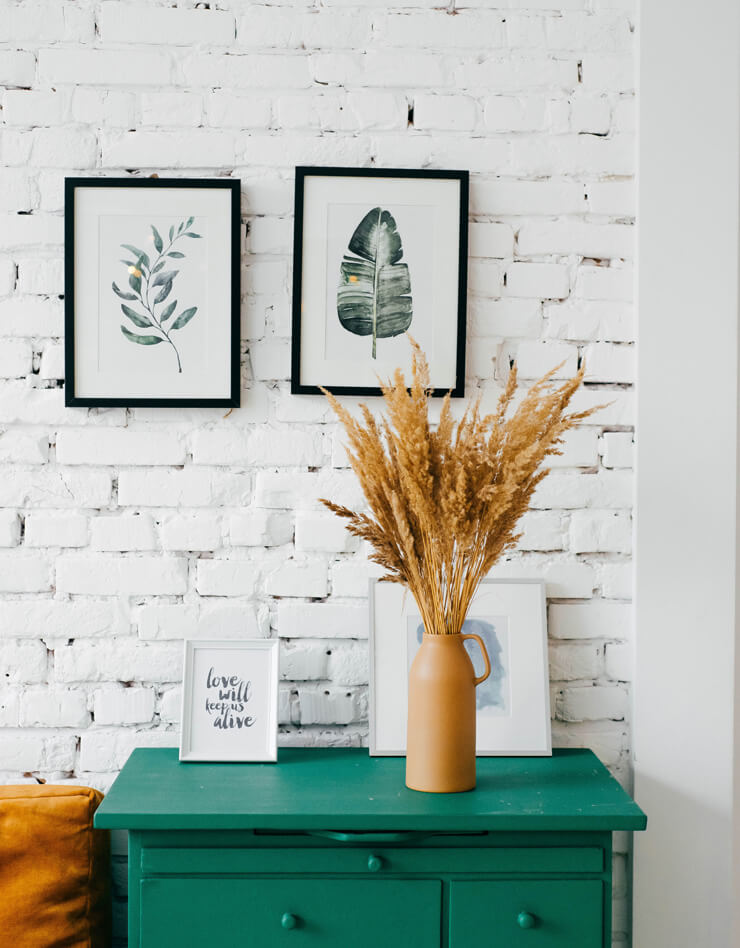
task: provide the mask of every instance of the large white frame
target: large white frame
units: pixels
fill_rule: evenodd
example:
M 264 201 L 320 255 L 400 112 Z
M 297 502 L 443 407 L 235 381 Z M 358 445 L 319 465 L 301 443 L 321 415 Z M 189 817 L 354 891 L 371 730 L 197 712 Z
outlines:
M 511 673 L 510 691 L 512 707 L 510 715 L 487 720 L 482 727 L 480 712 L 477 739 L 477 756 L 546 756 L 552 753 L 550 712 L 545 583 L 536 579 L 485 579 L 468 611 L 468 618 L 481 618 L 494 614 L 508 616 L 508 642 Z M 408 696 L 406 636 L 404 631 L 408 617 L 421 618 L 412 595 L 399 585 L 371 580 L 369 593 L 370 611 L 369 649 L 370 653 L 369 743 L 371 756 L 405 756 Z
M 273 762 L 277 760 L 277 728 L 279 639 L 256 639 L 252 640 L 186 640 L 184 644 L 184 663 L 182 705 L 182 726 L 179 759 L 183 761 L 230 761 Z M 194 689 L 194 676 L 199 652 L 236 652 L 265 653 L 265 669 L 269 694 L 263 704 L 267 717 L 259 733 L 263 735 L 262 749 L 256 751 L 237 747 L 233 750 L 223 748 L 216 751 L 201 748 L 193 733 L 193 712 L 198 710 L 192 702 L 201 696 Z M 232 732 L 235 738 L 248 732 L 238 729 Z

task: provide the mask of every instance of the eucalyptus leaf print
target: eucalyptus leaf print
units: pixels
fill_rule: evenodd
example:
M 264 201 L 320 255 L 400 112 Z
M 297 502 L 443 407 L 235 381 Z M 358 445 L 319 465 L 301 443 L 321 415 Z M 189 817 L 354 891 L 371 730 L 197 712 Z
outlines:
M 389 211 L 376 206 L 366 214 L 355 229 L 341 263 L 337 301 L 338 317 L 343 327 L 352 334 L 372 336 L 372 359 L 377 357 L 377 339 L 397 336 L 409 328 L 413 317 L 410 279 L 408 264 L 400 262 L 403 255 L 402 243 L 395 220 Z
M 152 258 L 143 250 L 132 244 L 120 244 L 128 252 L 130 259 L 121 259 L 127 273 L 128 289 L 122 289 L 116 282 L 112 282 L 112 289 L 117 298 L 127 301 L 120 303 L 121 312 L 136 329 L 147 330 L 143 333 L 134 332 L 126 323 L 120 326 L 123 336 L 132 343 L 143 346 L 154 346 L 167 341 L 176 355 L 178 373 L 182 373 L 180 354 L 171 334 L 184 328 L 197 314 L 198 306 L 186 307 L 173 319 L 179 300 L 168 301 L 175 281 L 180 271 L 172 261 L 185 259 L 187 254 L 173 247 L 182 237 L 201 238 L 201 235 L 189 230 L 195 219 L 191 217 L 177 226 L 169 226 L 167 243 L 154 225 L 150 225 L 151 239 L 157 254 Z

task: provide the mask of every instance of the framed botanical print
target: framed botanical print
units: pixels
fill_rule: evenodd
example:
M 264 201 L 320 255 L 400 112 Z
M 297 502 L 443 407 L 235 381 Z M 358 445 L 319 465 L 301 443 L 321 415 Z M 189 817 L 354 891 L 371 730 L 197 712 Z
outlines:
M 546 756 L 551 754 L 551 738 L 545 588 L 541 580 L 482 580 L 469 609 L 462 631 L 479 635 L 484 642 L 491 662 L 491 674 L 476 690 L 476 751 L 478 756 Z M 423 624 L 413 597 L 397 584 L 372 582 L 370 590 L 370 754 L 374 756 L 405 756 L 408 692 L 408 674 L 411 663 L 421 643 Z M 482 659 L 471 643 L 465 642 L 477 675 L 482 671 Z
M 179 760 L 186 761 L 277 761 L 278 644 L 278 639 L 257 639 L 253 640 L 185 640 L 181 738 Z
M 97 178 L 67 178 L 65 184 L 65 405 L 70 406 L 235 406 L 239 405 L 240 331 L 240 181 L 231 179 Z
M 468 172 L 297 167 L 295 199 L 291 392 L 295 394 L 318 394 L 321 386 L 336 394 L 370 396 L 380 394 L 379 379 L 387 379 L 399 367 L 410 376 L 412 349 L 404 335 L 408 333 L 418 342 L 428 358 L 434 395 L 464 395 L 467 261 Z

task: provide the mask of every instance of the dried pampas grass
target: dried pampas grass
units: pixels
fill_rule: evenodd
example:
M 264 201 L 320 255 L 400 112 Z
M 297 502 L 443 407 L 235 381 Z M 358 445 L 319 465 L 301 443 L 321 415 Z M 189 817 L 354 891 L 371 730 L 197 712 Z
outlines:
M 348 531 L 373 545 L 372 559 L 387 570 L 384 580 L 402 584 L 413 593 L 428 634 L 459 634 L 478 585 L 501 555 L 517 543 L 516 523 L 527 509 L 536 486 L 549 472 L 542 464 L 548 456 L 559 454 L 563 434 L 597 409 L 565 413 L 571 398 L 583 379 L 584 368 L 559 387 L 552 387 L 554 368 L 528 390 L 516 411 L 510 411 L 518 377 L 513 367 L 495 413 L 481 416 L 479 397 L 459 422 L 453 421 L 448 394 L 443 401 L 439 423 L 434 428 L 429 417 L 430 378 L 427 360 L 413 339 L 412 385 L 409 391 L 400 369 L 381 387 L 388 415 L 377 420 L 365 405 L 361 406 L 361 421 L 355 420 L 330 392 L 324 392 L 345 429 L 349 441 L 347 454 L 366 496 L 370 513 L 357 512 L 322 498 L 322 503 L 347 522 Z

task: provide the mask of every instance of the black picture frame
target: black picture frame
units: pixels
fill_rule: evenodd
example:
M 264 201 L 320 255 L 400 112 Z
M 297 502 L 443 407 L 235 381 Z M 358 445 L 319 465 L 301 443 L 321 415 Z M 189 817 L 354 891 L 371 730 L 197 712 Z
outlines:
M 460 187 L 457 309 L 455 384 L 450 388 L 433 388 L 430 394 L 440 397 L 449 393 L 452 397 L 464 397 L 467 296 L 469 186 L 469 172 L 465 170 L 429 170 L 298 166 L 295 170 L 295 203 L 294 226 L 291 364 L 291 394 L 322 394 L 318 386 L 303 383 L 300 376 L 301 364 L 301 318 L 302 314 L 304 202 L 306 178 L 314 176 L 373 178 L 401 178 L 457 180 Z M 343 395 L 369 397 L 380 395 L 382 390 L 376 386 L 352 386 L 327 384 L 323 386 L 335 395 Z
M 237 179 L 90 177 L 66 177 L 65 183 L 65 407 L 240 407 L 240 348 L 241 336 L 240 315 L 241 293 L 240 283 L 241 271 L 240 263 L 241 251 L 240 231 L 241 225 L 241 181 Z M 230 311 L 229 396 L 216 398 L 138 397 L 87 397 L 75 393 L 75 195 L 80 188 L 93 188 L 204 189 L 221 189 L 230 191 Z

